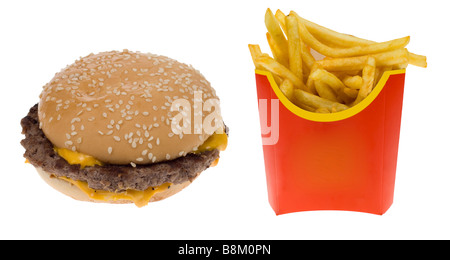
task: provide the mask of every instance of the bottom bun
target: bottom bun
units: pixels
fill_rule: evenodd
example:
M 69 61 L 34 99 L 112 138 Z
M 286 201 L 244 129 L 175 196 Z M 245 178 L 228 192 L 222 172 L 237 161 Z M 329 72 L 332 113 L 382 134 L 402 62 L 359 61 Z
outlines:
M 43 180 L 49 185 L 60 192 L 77 200 L 84 201 L 100 203 L 122 204 L 135 203 L 131 200 L 124 199 L 112 200 L 100 200 L 94 199 L 90 197 L 84 192 L 75 185 L 69 182 L 62 179 L 56 177 L 51 173 L 45 171 L 41 168 L 35 168 Z M 170 188 L 160 192 L 155 193 L 150 199 L 149 202 L 153 202 L 165 199 L 177 193 L 192 183 L 193 179 L 192 181 L 188 181 L 178 184 L 174 184 L 170 185 Z M 199 174 L 197 172 L 197 177 Z

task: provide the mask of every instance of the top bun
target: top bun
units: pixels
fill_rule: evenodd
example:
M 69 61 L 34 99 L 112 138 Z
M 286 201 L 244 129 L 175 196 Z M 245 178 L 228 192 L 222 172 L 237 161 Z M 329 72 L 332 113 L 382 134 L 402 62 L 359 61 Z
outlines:
M 55 147 L 68 149 L 90 155 L 103 162 L 114 164 L 147 164 L 176 158 L 187 154 L 203 143 L 210 136 L 204 131 L 200 134 L 196 133 L 175 135 L 171 128 L 171 120 L 179 111 L 171 112 L 171 103 L 177 99 L 185 99 L 194 105 L 194 91 L 202 91 L 202 102 L 211 98 L 218 98 L 210 83 L 194 68 L 167 57 L 124 50 L 91 54 L 78 60 L 55 75 L 51 81 L 44 86 L 40 96 L 39 113 L 40 126 L 47 137 Z

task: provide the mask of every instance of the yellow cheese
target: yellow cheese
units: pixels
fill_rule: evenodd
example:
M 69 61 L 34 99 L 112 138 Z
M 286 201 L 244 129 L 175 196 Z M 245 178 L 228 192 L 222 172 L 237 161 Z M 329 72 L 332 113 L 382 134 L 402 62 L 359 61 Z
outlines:
M 216 149 L 223 151 L 226 149 L 228 141 L 228 137 L 225 133 L 219 134 L 215 133 L 212 135 L 201 145 L 198 148 L 194 153 L 200 153 Z
M 73 180 L 69 178 L 65 177 L 58 177 L 76 186 L 87 195 L 91 198 L 97 200 L 106 201 L 129 200 L 134 202 L 137 207 L 142 207 L 148 204 L 150 200 L 155 194 L 169 189 L 172 184 L 170 183 L 165 183 L 159 186 L 155 187 L 150 187 L 143 191 L 134 190 L 130 189 L 123 192 L 118 193 L 101 190 L 96 190 L 89 187 L 88 186 L 87 182 Z
M 56 148 L 55 146 L 54 150 L 63 158 L 70 164 L 78 164 L 82 167 L 80 168 L 82 169 L 87 166 L 91 166 L 98 165 L 102 166 L 104 164 L 103 163 L 92 156 L 85 154 L 77 152 L 72 151 L 68 149 L 62 148 Z

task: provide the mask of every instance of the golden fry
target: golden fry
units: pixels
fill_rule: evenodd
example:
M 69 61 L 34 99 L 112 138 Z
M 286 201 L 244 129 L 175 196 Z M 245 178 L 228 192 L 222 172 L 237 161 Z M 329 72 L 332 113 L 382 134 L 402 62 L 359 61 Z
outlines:
M 369 55 L 364 56 L 344 58 L 329 59 L 317 61 L 317 66 L 328 71 L 337 71 L 358 70 L 362 70 L 367 62 Z M 375 58 L 377 65 L 382 67 L 387 66 L 392 66 L 396 64 L 408 64 L 408 51 L 405 49 L 400 49 L 392 51 L 380 53 L 369 56 Z
M 288 40 L 289 65 L 290 70 L 301 80 L 303 81 L 302 60 L 302 54 L 301 56 L 302 51 L 301 49 L 302 45 L 301 43 L 302 41 L 299 34 L 298 22 L 295 16 L 287 16 L 285 20 L 286 27 Z
M 337 46 L 344 48 L 352 47 L 359 45 L 369 45 L 375 42 L 356 37 L 351 35 L 339 33 L 330 29 L 317 24 L 305 19 L 301 17 L 297 14 L 297 19 L 302 22 L 311 34 L 318 39 L 322 41 L 327 41 L 333 43 Z
M 358 94 L 358 90 L 347 88 L 349 87 L 344 87 L 346 88 L 341 89 L 338 91 L 337 92 L 337 97 L 344 102 L 344 104 L 351 106 Z
M 251 44 L 248 45 L 252 58 L 253 62 L 256 68 L 258 69 L 257 65 L 256 60 L 262 53 L 259 45 Z
M 303 41 L 300 41 L 301 47 L 301 59 L 303 60 L 303 64 L 305 65 L 303 70 L 310 71 L 311 71 L 312 67 L 314 64 L 315 60 L 310 51 L 309 47 L 306 46 Z M 278 9 L 276 12 L 275 16 L 278 21 L 283 29 L 283 30 L 287 35 L 287 31 L 285 23 L 286 16 L 282 11 Z M 305 74 L 308 75 L 308 74 L 309 73 Z
M 288 79 L 289 80 L 293 83 L 296 88 L 300 88 L 301 89 L 306 90 L 306 87 L 300 79 L 288 69 L 284 66 L 276 61 L 272 58 L 267 55 L 262 55 L 256 59 L 256 61 L 257 65 L 262 67 L 268 71 L 284 79 Z
M 294 92 L 295 99 L 299 102 L 315 109 L 322 107 L 326 108 L 330 111 L 336 110 L 337 112 L 342 111 L 348 109 L 348 106 L 344 105 L 340 103 L 327 100 L 315 95 L 309 93 L 299 89 L 295 89 Z
M 374 58 L 373 57 L 369 57 L 365 66 L 363 70 L 363 77 L 362 75 L 363 82 L 355 101 L 354 100 L 354 105 L 358 104 L 360 102 L 369 95 L 373 88 L 374 84 L 376 66 L 376 62 Z
M 343 77 L 342 81 L 344 84 L 346 86 L 352 89 L 360 89 L 363 82 L 362 77 L 358 75 L 354 75 L 356 76 L 344 76 L 344 79 Z
M 278 9 L 275 14 L 275 17 L 279 23 L 281 27 L 285 33 L 286 35 L 287 33 L 285 22 L 286 15 L 280 10 Z
M 283 94 L 292 102 L 294 97 L 294 87 L 292 82 L 286 79 L 280 84 L 280 87 L 279 87 Z
M 320 81 L 326 84 L 332 88 L 333 90 L 337 91 L 340 89 L 345 87 L 345 86 L 340 79 L 333 74 L 325 70 L 321 69 L 316 69 L 315 71 L 310 74 L 310 78 L 315 81 L 315 82 Z M 316 89 L 317 91 L 317 87 L 316 85 Z
M 321 81 L 315 81 L 315 87 L 317 92 L 319 96 L 325 99 L 336 102 L 339 102 L 337 97 L 332 88 L 331 89 L 328 85 Z
M 355 89 L 348 88 L 346 87 L 347 88 L 342 89 L 343 93 L 350 98 L 355 99 L 357 96 L 359 91 Z
M 412 53 L 409 53 L 409 64 L 416 66 L 422 67 L 425 68 L 427 67 L 427 60 L 426 56 L 424 56 Z
M 278 62 L 282 64 L 283 66 L 288 67 L 289 65 L 288 47 L 288 43 L 280 27 L 280 25 L 270 9 L 268 8 L 265 15 L 265 23 L 266 27 L 279 51 L 279 58 Z
M 275 60 L 284 66 L 287 66 L 288 63 L 284 56 L 283 52 L 275 42 L 270 34 L 270 33 L 267 32 L 266 35 L 267 41 L 271 50 L 273 56 Z
M 323 107 L 320 107 L 316 109 L 315 112 L 318 113 L 331 113 L 328 109 Z

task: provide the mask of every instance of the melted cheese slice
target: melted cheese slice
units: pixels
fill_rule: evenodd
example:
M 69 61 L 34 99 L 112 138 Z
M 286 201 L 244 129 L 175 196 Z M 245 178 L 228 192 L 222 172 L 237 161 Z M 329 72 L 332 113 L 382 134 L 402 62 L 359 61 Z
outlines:
M 170 188 L 171 183 L 165 183 L 159 186 L 155 187 L 151 187 L 143 191 L 134 190 L 130 189 L 123 192 L 118 193 L 101 190 L 96 190 L 89 187 L 88 186 L 87 182 L 73 180 L 69 178 L 65 177 L 58 177 L 76 186 L 77 187 L 92 199 L 103 201 L 107 201 L 128 200 L 133 201 L 137 207 L 142 207 L 147 205 L 152 197 L 157 193 L 164 191 Z
M 81 166 L 81 170 L 87 166 L 91 166 L 98 165 L 102 166 L 104 164 L 103 163 L 92 156 L 85 154 L 77 152 L 75 152 L 71 150 L 63 148 L 56 148 L 55 146 L 54 150 L 63 158 L 70 164 L 78 164 Z
M 228 141 L 228 137 L 225 133 L 219 134 L 215 133 L 212 135 L 201 145 L 198 148 L 194 153 L 200 153 L 216 149 L 223 151 L 227 148 Z

